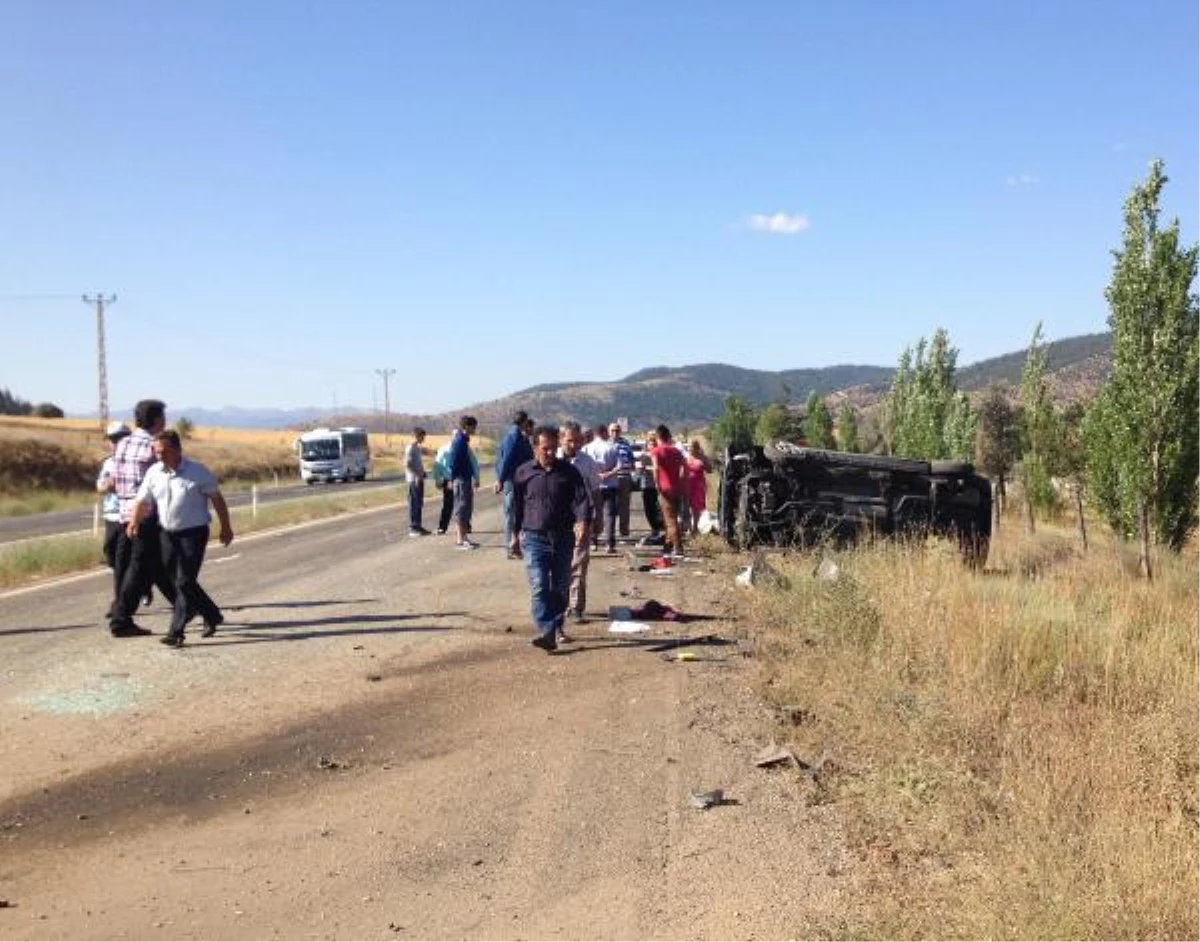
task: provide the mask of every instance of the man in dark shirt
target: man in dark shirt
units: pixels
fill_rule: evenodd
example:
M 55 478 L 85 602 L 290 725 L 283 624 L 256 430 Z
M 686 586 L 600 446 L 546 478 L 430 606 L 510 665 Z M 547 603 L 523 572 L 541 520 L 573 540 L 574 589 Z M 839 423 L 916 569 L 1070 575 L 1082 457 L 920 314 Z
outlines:
M 539 426 L 534 433 L 534 459 L 520 466 L 513 475 L 513 532 L 509 551 L 522 551 L 531 590 L 531 609 L 537 637 L 531 643 L 549 653 L 555 652 L 560 637 L 566 641 L 562 628 L 569 597 L 571 563 L 575 547 L 586 543 L 593 514 L 591 498 L 583 476 L 569 461 L 558 459 L 559 433 L 554 427 Z
M 475 550 L 480 545 L 471 540 L 474 490 L 479 486 L 478 473 L 471 457 L 470 440 L 477 427 L 477 421 L 474 416 L 464 415 L 459 419 L 459 426 L 452 436 L 448 458 L 454 498 L 454 516 L 457 534 L 457 547 L 461 550 Z
M 525 411 L 521 410 L 514 415 L 513 423 L 498 449 L 495 466 L 496 476 L 494 487 L 497 494 L 503 494 L 503 509 L 505 533 L 505 545 L 508 550 L 508 559 L 517 558 L 509 548 L 512 540 L 512 479 L 516 469 L 533 458 L 532 446 L 528 436 L 534 428 L 534 424 Z

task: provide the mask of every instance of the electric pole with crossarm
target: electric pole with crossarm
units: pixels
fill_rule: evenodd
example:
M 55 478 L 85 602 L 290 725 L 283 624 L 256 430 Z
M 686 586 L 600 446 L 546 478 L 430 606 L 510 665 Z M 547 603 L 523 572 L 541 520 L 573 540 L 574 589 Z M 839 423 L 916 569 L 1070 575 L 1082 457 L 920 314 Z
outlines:
M 104 314 L 105 306 L 115 303 L 117 299 L 115 294 L 105 297 L 101 292 L 93 296 L 82 295 L 82 301 L 87 304 L 95 305 L 97 320 L 98 368 L 99 402 L 99 425 L 102 437 L 106 432 L 109 419 L 109 414 L 104 321 Z
M 383 378 L 384 386 L 384 422 L 385 446 L 390 447 L 390 412 L 389 377 L 397 372 L 394 368 L 375 369 L 375 372 Z

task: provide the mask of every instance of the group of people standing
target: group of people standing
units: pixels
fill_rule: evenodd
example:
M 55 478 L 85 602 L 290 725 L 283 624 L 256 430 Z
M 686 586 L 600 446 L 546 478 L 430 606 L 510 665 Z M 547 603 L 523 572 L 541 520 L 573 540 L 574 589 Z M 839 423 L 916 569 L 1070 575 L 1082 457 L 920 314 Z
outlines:
M 686 452 L 675 445 L 668 427 L 660 425 L 648 436 L 641 467 L 618 422 L 584 431 L 577 422 L 537 426 L 525 411 L 519 411 L 497 449 L 495 491 L 502 497 L 505 549 L 509 559 L 523 559 L 530 587 L 536 646 L 551 653 L 571 639 L 564 632 L 565 619 L 585 620 L 589 558 L 603 540 L 608 553 L 616 554 L 617 534 L 628 539 L 630 504 L 634 475 L 642 475 L 644 508 L 654 536 L 662 534 L 664 556 L 682 556 L 684 534 L 690 531 L 706 503 L 706 474 L 713 466 L 696 440 Z M 473 492 L 479 485 L 478 461 L 469 445 L 478 424 L 472 416 L 462 417 L 451 441 L 435 458 L 433 474 L 445 496 L 438 532 L 443 534 L 453 516 L 459 548 L 474 549 L 477 545 L 470 539 Z M 409 533 L 416 538 L 429 533 L 422 525 L 425 429 L 417 428 L 405 455 L 409 488 Z
M 474 493 L 480 484 L 480 471 L 478 458 L 469 442 L 477 429 L 477 420 L 471 415 L 461 417 L 448 443 L 438 450 L 433 462 L 432 473 L 434 487 L 443 496 L 436 533 L 440 535 L 447 533 L 452 520 L 455 526 L 456 547 L 461 550 L 476 550 L 479 544 L 471 539 Z M 431 452 L 423 445 L 428 433 L 420 425 L 414 429 L 413 439 L 405 452 L 405 474 L 408 490 L 409 536 L 414 538 L 431 535 L 422 523 L 426 480 L 429 475 L 423 460 Z
M 96 487 L 105 500 L 106 522 L 105 557 L 113 571 L 114 592 L 107 616 L 110 633 L 119 639 L 153 634 L 133 621 L 133 615 L 154 585 L 173 607 L 170 629 L 160 641 L 174 648 L 183 645 L 187 622 L 198 615 L 204 621 L 203 637 L 211 637 L 224 620 L 221 610 L 203 589 L 198 580 L 210 534 L 210 503 L 219 520 L 219 541 L 226 546 L 234 539 L 229 512 L 215 475 L 203 464 L 184 457 L 182 441 L 177 431 L 166 428 L 166 406 L 162 401 L 149 399 L 138 402 L 134 411 L 135 428 L 131 431 L 122 423 L 113 423 L 106 429 L 112 453 L 102 465 Z

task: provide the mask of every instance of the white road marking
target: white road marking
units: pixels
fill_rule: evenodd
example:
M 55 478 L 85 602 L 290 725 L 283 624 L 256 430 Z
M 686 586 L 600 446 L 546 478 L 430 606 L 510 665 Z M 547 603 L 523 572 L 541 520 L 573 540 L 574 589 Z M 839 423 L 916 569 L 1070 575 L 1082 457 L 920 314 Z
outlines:
M 293 531 L 344 520 L 357 516 L 386 511 L 395 513 L 396 505 L 382 505 L 378 507 L 346 513 L 331 517 L 308 521 L 293 525 L 249 534 L 235 538 L 242 543 L 267 538 L 276 538 Z M 106 567 L 98 567 L 83 573 L 77 573 L 28 586 L 0 592 L 0 601 L 69 584 L 103 575 L 111 578 L 111 570 Z M 205 562 L 214 564 L 239 557 L 240 553 L 225 557 L 212 557 Z

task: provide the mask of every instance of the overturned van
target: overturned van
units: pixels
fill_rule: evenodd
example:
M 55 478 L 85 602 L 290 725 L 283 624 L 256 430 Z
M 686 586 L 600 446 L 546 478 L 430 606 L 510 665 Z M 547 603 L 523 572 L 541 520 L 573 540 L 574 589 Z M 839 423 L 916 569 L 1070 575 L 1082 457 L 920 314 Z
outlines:
M 804 547 L 829 542 L 842 544 L 876 536 L 913 535 L 939 535 L 956 540 L 967 564 L 981 568 L 986 561 L 992 526 L 992 496 L 990 482 L 966 462 L 912 459 L 838 452 L 781 442 L 726 453 L 720 481 L 719 530 L 730 544 L 741 549 L 763 544 Z

